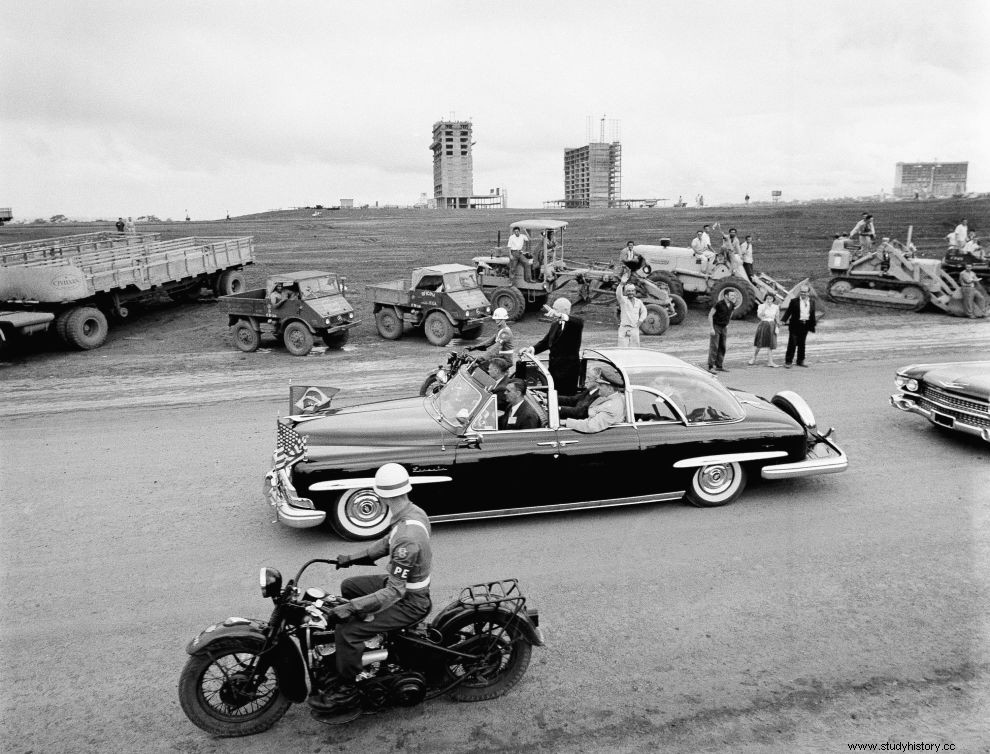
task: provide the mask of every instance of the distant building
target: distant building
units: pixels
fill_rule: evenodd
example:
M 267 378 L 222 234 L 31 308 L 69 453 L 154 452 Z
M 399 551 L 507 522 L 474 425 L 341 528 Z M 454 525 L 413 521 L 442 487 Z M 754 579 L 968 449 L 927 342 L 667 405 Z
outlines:
M 0 227 L 6 222 L 10 221 L 13 217 L 11 208 L 0 208 Z
M 469 121 L 452 121 L 437 121 L 433 125 L 433 138 L 430 148 L 433 152 L 434 200 L 437 209 L 486 209 L 506 207 L 506 192 L 502 189 L 491 189 L 489 195 L 475 195 L 473 189 L 473 124 Z
M 340 198 L 340 209 L 353 209 L 354 205 L 354 198 Z
M 590 143 L 583 147 L 564 149 L 564 197 L 563 206 L 567 208 L 606 208 L 619 206 L 621 197 L 621 144 L 617 141 L 609 143 Z
M 898 197 L 912 197 L 916 195 L 926 197 L 949 197 L 953 195 L 966 193 L 968 162 L 924 162 L 912 163 L 898 162 L 896 164 L 893 194 Z

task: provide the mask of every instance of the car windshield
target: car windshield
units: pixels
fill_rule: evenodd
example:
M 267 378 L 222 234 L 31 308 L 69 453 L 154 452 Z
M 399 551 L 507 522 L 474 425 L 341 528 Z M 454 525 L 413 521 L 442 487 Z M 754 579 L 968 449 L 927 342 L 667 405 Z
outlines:
M 440 391 L 426 399 L 426 409 L 433 418 L 456 432 L 460 432 L 467 425 L 477 408 L 487 395 L 460 371 Z
M 744 418 L 745 412 L 733 395 L 717 380 L 707 375 L 686 369 L 647 367 L 634 367 L 627 369 L 632 385 L 652 388 L 669 397 L 683 413 L 689 423 L 720 422 L 737 421 Z
M 325 296 L 339 294 L 340 290 L 338 282 L 335 276 L 328 276 L 326 277 L 314 278 L 298 281 L 302 299 L 313 299 Z
M 444 284 L 447 292 L 470 290 L 478 288 L 478 281 L 474 270 L 465 270 L 458 272 L 449 272 L 443 275 Z

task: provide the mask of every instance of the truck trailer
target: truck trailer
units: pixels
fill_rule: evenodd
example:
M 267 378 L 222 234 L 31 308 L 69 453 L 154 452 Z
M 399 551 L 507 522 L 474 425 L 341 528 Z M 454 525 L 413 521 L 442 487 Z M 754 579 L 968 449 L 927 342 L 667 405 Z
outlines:
M 16 335 L 36 333 L 52 324 L 62 341 L 84 351 L 102 346 L 107 336 L 110 317 L 127 318 L 129 305 L 153 302 L 163 293 L 176 300 L 197 295 L 206 286 L 219 296 L 244 291 L 243 267 L 254 262 L 253 238 L 192 237 L 163 241 L 159 233 L 137 234 L 97 232 L 0 245 L 0 340 L 5 341 Z M 24 313 L 35 315 L 52 314 L 52 319 L 39 316 L 25 318 Z

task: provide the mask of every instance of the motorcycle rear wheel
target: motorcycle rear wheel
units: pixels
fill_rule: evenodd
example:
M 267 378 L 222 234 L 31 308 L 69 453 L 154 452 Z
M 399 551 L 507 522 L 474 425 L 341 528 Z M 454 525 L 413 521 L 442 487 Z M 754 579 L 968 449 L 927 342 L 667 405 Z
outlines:
M 180 705 L 188 718 L 199 728 L 218 737 L 239 737 L 259 733 L 269 729 L 283 716 L 292 704 L 281 692 L 273 670 L 269 669 L 263 682 L 253 692 L 246 684 L 262 647 L 261 642 L 241 639 L 216 642 L 209 647 L 209 654 L 192 655 L 181 673 L 178 690 Z
M 483 654 L 478 662 L 453 662 L 446 667 L 450 682 L 465 676 L 470 676 L 449 693 L 453 700 L 469 702 L 489 700 L 503 695 L 519 682 L 527 670 L 531 656 L 532 648 L 519 627 L 512 622 L 512 616 L 502 611 L 471 611 L 458 616 L 442 627 L 445 647 L 456 647 L 459 651 Z

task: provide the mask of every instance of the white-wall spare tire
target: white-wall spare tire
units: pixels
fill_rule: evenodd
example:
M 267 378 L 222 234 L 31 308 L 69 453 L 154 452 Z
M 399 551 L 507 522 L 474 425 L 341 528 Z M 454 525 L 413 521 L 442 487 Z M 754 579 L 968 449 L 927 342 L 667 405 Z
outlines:
M 389 528 L 389 511 L 387 503 L 376 495 L 371 488 L 357 488 L 342 492 L 330 511 L 330 523 L 335 532 L 345 539 L 357 541 L 377 539 Z
M 697 468 L 692 477 L 686 496 L 689 502 L 698 507 L 716 507 L 728 504 L 738 498 L 745 486 L 746 480 L 745 471 L 739 463 L 735 462 L 711 464 Z

